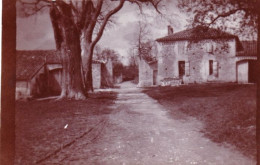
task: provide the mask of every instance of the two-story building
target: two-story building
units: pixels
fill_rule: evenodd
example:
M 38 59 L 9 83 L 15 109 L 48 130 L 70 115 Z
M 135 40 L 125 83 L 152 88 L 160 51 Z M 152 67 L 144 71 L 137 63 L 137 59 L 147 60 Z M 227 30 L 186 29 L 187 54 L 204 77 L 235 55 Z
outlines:
M 159 45 L 159 56 L 157 57 L 158 69 L 157 77 L 156 79 L 157 85 L 165 85 L 163 84 L 173 85 L 193 83 L 214 82 L 230 82 L 247 83 L 254 80 L 253 74 L 249 74 L 254 67 L 254 62 L 256 59 L 256 42 L 246 42 L 251 45 L 250 54 L 247 53 L 248 47 L 244 48 L 241 42 L 237 36 L 227 33 L 217 29 L 209 28 L 200 26 L 175 33 L 173 33 L 173 29 L 168 25 L 168 35 L 156 40 Z

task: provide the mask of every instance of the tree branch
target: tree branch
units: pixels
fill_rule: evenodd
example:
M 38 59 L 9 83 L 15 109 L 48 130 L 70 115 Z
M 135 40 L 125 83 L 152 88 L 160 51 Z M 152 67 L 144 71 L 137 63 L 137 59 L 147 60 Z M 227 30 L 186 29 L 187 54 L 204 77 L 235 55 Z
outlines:
M 123 7 L 125 0 L 120 0 L 120 1 L 119 5 L 112 10 L 106 15 L 102 24 L 97 35 L 95 39 L 92 43 L 91 45 L 93 48 L 100 39 L 103 34 L 105 27 L 107 23 L 111 16 L 115 14 L 117 12 Z
M 231 10 L 228 12 L 221 14 L 217 15 L 209 24 L 210 25 L 214 24 L 215 21 L 222 17 L 223 18 L 230 16 L 233 14 L 237 13 L 238 11 L 242 11 L 246 10 L 242 8 L 238 8 L 238 9 Z
M 51 7 L 50 1 L 46 0 L 36 0 L 31 2 L 20 0 L 17 1 L 23 6 L 23 12 L 25 13 L 22 13 L 26 16 L 30 16 L 35 14 L 43 9 L 43 8 L 47 7 Z M 25 7 L 26 6 L 28 7 Z
M 101 12 L 102 7 L 103 3 L 103 0 L 99 0 L 97 4 L 97 7 L 96 7 L 94 15 L 91 17 L 90 25 L 89 26 L 86 33 L 87 36 L 89 41 L 93 40 L 92 39 L 92 35 L 97 22 L 97 19 L 99 15 Z

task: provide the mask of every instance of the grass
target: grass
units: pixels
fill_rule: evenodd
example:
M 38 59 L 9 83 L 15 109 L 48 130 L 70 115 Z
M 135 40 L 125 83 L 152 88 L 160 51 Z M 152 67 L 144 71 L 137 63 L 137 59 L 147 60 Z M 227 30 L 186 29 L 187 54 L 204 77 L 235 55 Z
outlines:
M 256 121 L 256 85 L 221 84 L 194 84 L 194 85 L 175 87 L 165 87 L 147 88 L 143 91 L 153 98 L 157 100 L 168 110 L 170 115 L 174 118 L 183 119 L 188 116 L 194 117 L 203 122 L 204 126 L 202 131 L 204 135 L 213 141 L 222 144 L 230 144 L 247 156 L 252 158 L 256 158 L 256 129 L 255 125 Z
M 16 161 L 15 159 L 16 164 L 34 164 L 33 162 L 37 161 L 51 152 L 55 151 L 63 145 L 78 137 L 91 128 L 95 127 L 99 122 L 106 119 L 107 114 L 112 113 L 113 109 L 109 106 L 113 104 L 113 101 L 116 97 L 116 93 L 110 92 L 100 92 L 91 94 L 89 99 L 82 101 L 69 100 L 55 101 L 30 101 L 26 102 L 20 101 L 16 101 Z M 65 124 L 68 127 L 65 129 Z

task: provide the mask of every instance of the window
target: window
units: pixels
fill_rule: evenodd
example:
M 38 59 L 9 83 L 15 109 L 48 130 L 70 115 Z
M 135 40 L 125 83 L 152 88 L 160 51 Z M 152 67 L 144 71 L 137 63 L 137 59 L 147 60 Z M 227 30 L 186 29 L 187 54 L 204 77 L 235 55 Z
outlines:
M 206 51 L 209 53 L 213 53 L 214 47 L 215 46 L 211 43 L 207 43 L 206 46 Z
M 209 75 L 213 75 L 213 60 L 209 60 Z

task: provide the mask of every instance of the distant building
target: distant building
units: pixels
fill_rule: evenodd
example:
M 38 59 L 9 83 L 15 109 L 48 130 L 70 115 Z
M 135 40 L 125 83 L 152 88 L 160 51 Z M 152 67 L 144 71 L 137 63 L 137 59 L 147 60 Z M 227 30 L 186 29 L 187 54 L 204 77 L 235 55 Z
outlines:
M 168 35 L 162 38 L 155 40 L 159 43 L 160 49 L 158 59 L 158 73 L 154 73 L 157 75 L 150 76 L 149 81 L 152 81 L 152 77 L 157 76 L 157 85 L 175 85 L 192 83 L 215 82 L 235 82 L 242 83 L 255 82 L 255 75 L 253 72 L 255 66 L 256 56 L 256 42 L 254 41 L 241 42 L 237 36 L 216 29 L 199 26 L 194 28 L 185 30 L 180 32 L 174 33 L 172 28 L 168 26 Z M 149 70 L 144 70 L 141 72 L 149 72 Z
M 156 85 L 158 84 L 158 77 L 157 79 L 158 71 L 158 63 L 156 59 L 152 55 L 152 45 L 148 43 L 142 43 L 141 46 L 140 55 L 138 59 L 138 77 L 139 83 L 138 81 L 138 86 L 142 87 Z
M 158 64 L 156 60 L 152 61 L 148 61 L 141 57 L 139 59 L 138 72 L 139 70 L 138 78 L 139 82 L 138 85 L 139 87 L 143 87 L 157 85 L 158 83 L 157 75 L 158 73 Z
M 62 67 L 59 56 L 57 51 L 53 50 L 48 50 L 44 51 L 40 50 L 38 51 L 17 51 L 16 60 L 16 99 L 24 98 L 37 97 L 41 97 L 53 95 L 59 95 L 61 91 L 61 75 Z M 113 85 L 113 77 L 109 77 L 113 75 L 113 66 L 111 60 L 106 61 L 108 62 L 94 61 L 93 60 L 92 67 L 93 88 L 110 87 Z

